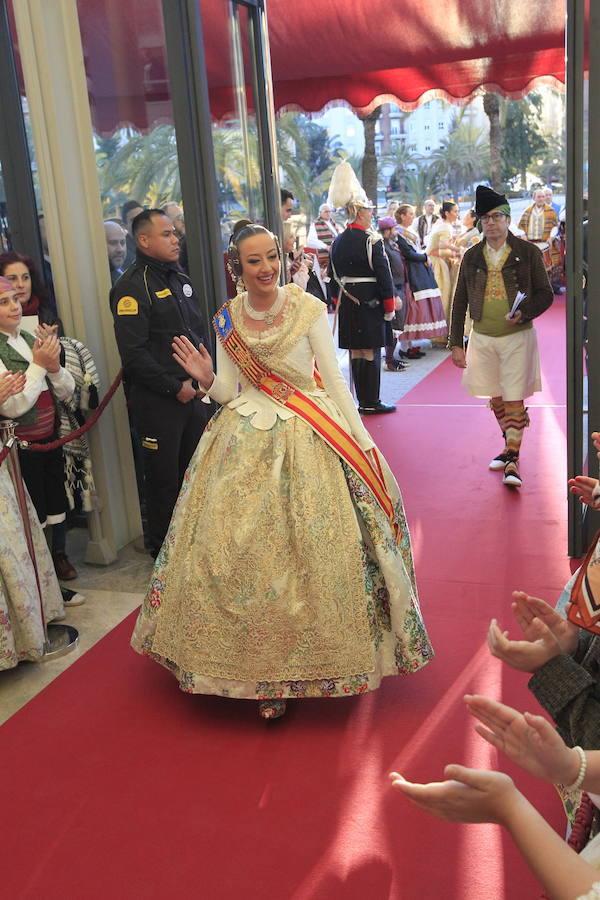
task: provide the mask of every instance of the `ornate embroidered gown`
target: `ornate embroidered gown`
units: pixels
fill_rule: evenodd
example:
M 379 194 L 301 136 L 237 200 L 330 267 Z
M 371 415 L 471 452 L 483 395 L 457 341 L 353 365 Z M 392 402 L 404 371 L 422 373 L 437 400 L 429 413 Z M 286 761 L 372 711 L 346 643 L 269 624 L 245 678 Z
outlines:
M 209 393 L 222 406 L 207 428 L 191 462 L 132 637 L 132 646 L 173 671 L 184 691 L 243 698 L 348 696 L 377 688 L 383 676 L 414 673 L 434 655 L 419 610 L 409 535 L 397 486 L 384 461 L 386 479 L 402 528 L 402 541 L 396 544 L 388 519 L 358 475 L 301 418 L 254 387 L 218 345 L 218 373 Z M 244 311 L 243 296 L 231 301 L 229 308 L 234 326 L 254 355 L 270 369 L 294 384 L 351 434 L 365 451 L 375 446 L 360 419 L 338 366 L 324 305 L 295 285 L 286 285 L 279 297 L 285 301 L 272 326 L 259 331 Z M 324 387 L 319 390 L 313 376 L 315 359 Z
M 0 671 L 11 668 L 25 660 L 34 661 L 39 659 L 43 653 L 44 638 L 35 573 L 27 547 L 26 539 L 18 503 L 8 469 L 5 463 L 0 468 Z M 65 617 L 62 597 L 46 541 L 31 500 L 27 494 L 30 521 L 46 620 Z

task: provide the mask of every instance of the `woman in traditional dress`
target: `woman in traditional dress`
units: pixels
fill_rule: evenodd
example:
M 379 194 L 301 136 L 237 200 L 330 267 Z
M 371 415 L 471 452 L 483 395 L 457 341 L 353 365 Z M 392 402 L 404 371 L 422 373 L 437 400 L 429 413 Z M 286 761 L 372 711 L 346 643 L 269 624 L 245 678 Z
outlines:
M 25 660 L 34 661 L 42 657 L 45 640 L 36 575 L 28 548 L 21 513 L 7 464 L 0 465 L 0 670 L 6 670 Z M 26 495 L 39 581 L 46 621 L 65 616 L 63 600 L 43 531 L 30 498 Z M 0 376 L 0 404 L 23 391 L 26 383 L 25 373 L 2 372 Z
M 456 245 L 461 252 L 461 256 L 470 247 L 480 242 L 482 238 L 482 234 L 477 227 L 478 218 L 473 207 L 465 212 L 462 221 L 463 229 L 455 240 Z
M 481 241 L 483 235 L 477 227 L 478 218 L 473 207 L 465 212 L 462 223 L 464 229 L 456 239 L 456 246 L 460 252 L 460 261 L 467 249 L 468 249 Z M 468 311 L 465 317 L 464 335 L 467 342 L 473 325 Z M 457 278 L 454 281 L 452 293 L 452 303 L 453 301 Z M 456 265 L 455 270 L 458 273 L 460 267 Z
M 258 700 L 260 715 L 269 720 L 283 714 L 287 698 L 350 696 L 378 688 L 382 677 L 416 672 L 433 657 L 419 608 L 408 530 L 396 482 L 361 421 L 339 369 L 324 305 L 292 283 L 278 288 L 281 261 L 277 238 L 262 226 L 238 222 L 229 248 L 230 264 L 243 292 L 223 306 L 213 320 L 218 339 L 216 377 L 208 352 L 179 337 L 174 343 L 174 356 L 205 393 L 222 406 L 206 430 L 193 457 L 132 638 L 133 647 L 173 671 L 184 691 Z
M 440 291 L 426 254 L 419 250 L 419 238 L 410 228 L 415 216 L 414 207 L 409 204 L 401 204 L 396 211 L 396 220 L 398 224 L 396 231 L 396 240 L 405 262 L 407 271 L 407 280 L 405 286 L 407 305 L 405 324 L 401 340 L 402 351 L 409 359 L 423 355 L 418 349 L 411 346 L 411 340 L 425 339 L 445 341 L 447 337 L 447 326 L 442 305 Z
M 440 289 L 444 313 L 447 322 L 449 322 L 452 297 L 458 271 L 461 254 L 455 243 L 454 225 L 459 215 L 458 205 L 453 201 L 443 201 L 440 211 L 440 218 L 433 226 L 428 246 L 428 254 L 437 283 Z

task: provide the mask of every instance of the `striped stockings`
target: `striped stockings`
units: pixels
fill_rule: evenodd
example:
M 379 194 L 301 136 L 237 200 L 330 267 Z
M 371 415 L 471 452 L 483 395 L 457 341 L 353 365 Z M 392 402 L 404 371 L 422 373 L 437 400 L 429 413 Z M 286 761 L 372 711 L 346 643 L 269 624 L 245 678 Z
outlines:
M 505 408 L 504 401 L 501 397 L 497 398 L 490 398 L 490 408 L 493 412 L 496 418 L 503 436 L 506 438 L 505 431 Z
M 523 435 L 524 429 L 529 426 L 530 422 L 529 416 L 527 410 L 523 405 L 519 407 L 511 407 L 505 409 L 504 424 L 504 428 L 506 447 L 507 452 L 518 457 Z

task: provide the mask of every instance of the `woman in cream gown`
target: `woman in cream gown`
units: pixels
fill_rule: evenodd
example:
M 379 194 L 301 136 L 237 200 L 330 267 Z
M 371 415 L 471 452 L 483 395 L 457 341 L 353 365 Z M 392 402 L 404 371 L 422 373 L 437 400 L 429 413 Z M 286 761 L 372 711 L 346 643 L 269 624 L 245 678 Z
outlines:
M 21 661 L 36 661 L 42 657 L 45 638 L 42 621 L 36 576 L 28 549 L 19 506 L 7 464 L 5 461 L 0 467 L 0 671 L 15 667 Z M 64 616 L 63 600 L 48 547 L 31 500 L 26 492 L 32 534 L 45 617 L 47 621 Z M 24 374 L 5 373 L 0 374 L 0 404 L 23 389 L 25 382 Z
M 458 273 L 461 253 L 456 246 L 453 226 L 458 217 L 459 211 L 457 204 L 452 201 L 444 201 L 440 210 L 440 219 L 434 224 L 428 243 L 427 254 L 441 293 L 443 307 L 446 320 L 449 324 L 452 297 Z
M 189 468 L 132 637 L 133 647 L 171 670 L 184 691 L 258 700 L 263 718 L 275 718 L 284 712 L 286 698 L 350 696 L 378 688 L 383 676 L 414 673 L 433 656 L 418 604 L 409 535 L 397 486 L 383 459 L 382 464 L 403 538 L 398 545 L 387 517 L 359 476 L 303 419 L 254 387 L 218 342 L 216 377 L 208 351 L 177 338 L 173 347 L 180 364 L 221 407 L 205 431 Z M 247 289 L 227 305 L 232 324 L 258 362 L 295 385 L 368 451 L 375 445 L 363 426 L 340 371 L 324 305 L 294 284 L 279 288 L 280 252 L 274 236 L 264 228 L 241 222 L 235 228 L 229 258 L 237 276 L 242 275 Z M 318 387 L 314 375 L 315 360 L 324 386 Z

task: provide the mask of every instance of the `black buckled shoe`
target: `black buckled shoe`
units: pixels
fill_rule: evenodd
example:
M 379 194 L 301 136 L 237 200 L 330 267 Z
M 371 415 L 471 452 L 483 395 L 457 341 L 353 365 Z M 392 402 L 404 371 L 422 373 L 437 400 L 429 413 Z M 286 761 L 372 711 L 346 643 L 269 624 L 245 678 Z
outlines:
M 396 410 L 396 406 L 393 404 L 386 404 L 379 400 L 371 406 L 359 406 L 359 413 L 362 415 L 368 415 L 392 413 Z

